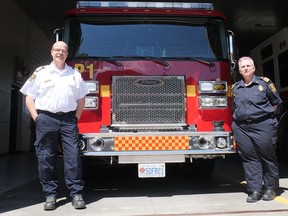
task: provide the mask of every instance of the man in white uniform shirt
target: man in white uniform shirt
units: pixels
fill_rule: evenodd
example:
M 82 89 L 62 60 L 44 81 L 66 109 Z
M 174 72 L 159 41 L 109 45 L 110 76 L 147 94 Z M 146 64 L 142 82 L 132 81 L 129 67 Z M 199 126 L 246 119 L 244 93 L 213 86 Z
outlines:
M 36 135 L 35 148 L 38 159 L 38 168 L 40 181 L 46 201 L 44 205 L 44 210 L 54 210 L 56 207 L 56 201 L 58 193 L 58 183 L 56 169 L 56 164 L 58 156 L 58 145 L 60 142 L 63 149 L 64 170 L 65 182 L 72 199 L 72 204 L 75 209 L 85 209 L 86 205 L 82 197 L 84 185 L 82 178 L 82 171 L 81 162 L 79 154 L 78 131 L 78 121 L 85 105 L 85 96 L 88 92 L 87 86 L 83 80 L 80 73 L 69 66 L 65 62 L 68 55 L 68 47 L 66 43 L 59 41 L 53 45 L 51 52 L 52 60 L 50 65 L 39 67 L 26 82 L 20 90 L 25 96 L 26 105 L 36 126 Z

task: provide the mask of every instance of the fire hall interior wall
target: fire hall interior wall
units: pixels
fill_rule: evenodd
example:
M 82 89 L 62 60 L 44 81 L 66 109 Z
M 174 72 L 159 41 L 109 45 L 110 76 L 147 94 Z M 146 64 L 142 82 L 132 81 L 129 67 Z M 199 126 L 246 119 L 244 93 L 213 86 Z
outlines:
M 0 135 L 1 139 L 0 154 L 11 152 L 11 137 L 15 142 L 14 151 L 22 151 L 31 150 L 32 146 L 31 145 L 31 128 L 32 124 L 30 116 L 25 106 L 23 97 L 19 90 L 23 84 L 38 66 L 49 63 L 51 61 L 50 54 L 50 50 L 52 42 L 47 38 L 16 3 L 10 0 L 1 0 L 0 5 L 0 24 L 1 28 L 0 41 L 0 98 Z

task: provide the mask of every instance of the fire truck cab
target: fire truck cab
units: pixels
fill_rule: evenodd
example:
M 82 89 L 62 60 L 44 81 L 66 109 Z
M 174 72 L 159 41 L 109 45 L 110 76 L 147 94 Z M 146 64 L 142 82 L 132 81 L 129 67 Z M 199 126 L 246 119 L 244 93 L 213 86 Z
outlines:
M 65 15 L 65 27 L 55 32 L 58 39 L 65 41 L 69 46 L 69 55 L 66 63 L 80 71 L 89 88 L 90 92 L 86 97 L 85 109 L 79 121 L 80 141 L 80 149 L 84 157 L 89 159 L 102 157 L 109 158 L 110 163 L 129 164 L 138 164 L 138 177 L 165 177 L 165 163 L 190 163 L 200 161 L 212 161 L 216 157 L 223 157 L 236 152 L 231 129 L 232 116 L 231 111 L 231 99 L 232 69 L 235 63 L 233 49 L 233 33 L 225 29 L 225 17 L 221 12 L 214 10 L 212 3 L 151 2 L 78 1 L 77 8 L 69 10 Z M 204 163 L 208 166 L 202 168 L 209 172 L 213 170 L 213 163 Z
M 278 144 L 277 149 L 278 155 L 282 158 L 288 158 L 288 138 L 287 134 L 288 128 L 288 114 L 287 110 L 288 106 L 288 55 L 288 28 L 286 27 L 280 31 L 272 36 L 252 50 L 250 51 L 251 56 L 255 62 L 256 70 L 256 75 L 268 77 L 270 79 L 275 83 L 276 88 L 280 95 L 283 101 L 282 106 L 278 111 L 279 126 L 278 129 Z

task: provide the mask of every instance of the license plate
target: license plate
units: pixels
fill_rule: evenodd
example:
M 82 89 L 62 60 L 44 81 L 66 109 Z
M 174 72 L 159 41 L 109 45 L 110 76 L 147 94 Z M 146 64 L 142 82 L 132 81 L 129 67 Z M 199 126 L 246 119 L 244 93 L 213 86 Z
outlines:
M 161 177 L 165 177 L 165 163 L 153 163 L 149 164 L 138 164 L 138 177 L 141 178 L 146 178 Z

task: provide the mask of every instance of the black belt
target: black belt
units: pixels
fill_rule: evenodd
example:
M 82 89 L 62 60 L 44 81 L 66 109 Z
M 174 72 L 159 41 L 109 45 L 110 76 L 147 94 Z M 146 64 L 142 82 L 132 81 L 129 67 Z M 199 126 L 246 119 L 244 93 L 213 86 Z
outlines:
M 50 115 L 56 115 L 60 116 L 60 115 L 64 116 L 69 115 L 75 115 L 76 112 L 75 111 L 63 112 L 57 112 L 55 113 L 43 110 L 37 110 L 38 115 L 40 113 Z
M 247 123 L 245 124 L 250 123 L 255 123 L 264 121 L 268 119 L 272 119 L 275 118 L 274 114 L 270 114 L 263 116 L 256 119 L 239 120 L 234 120 L 235 122 L 240 124 Z

